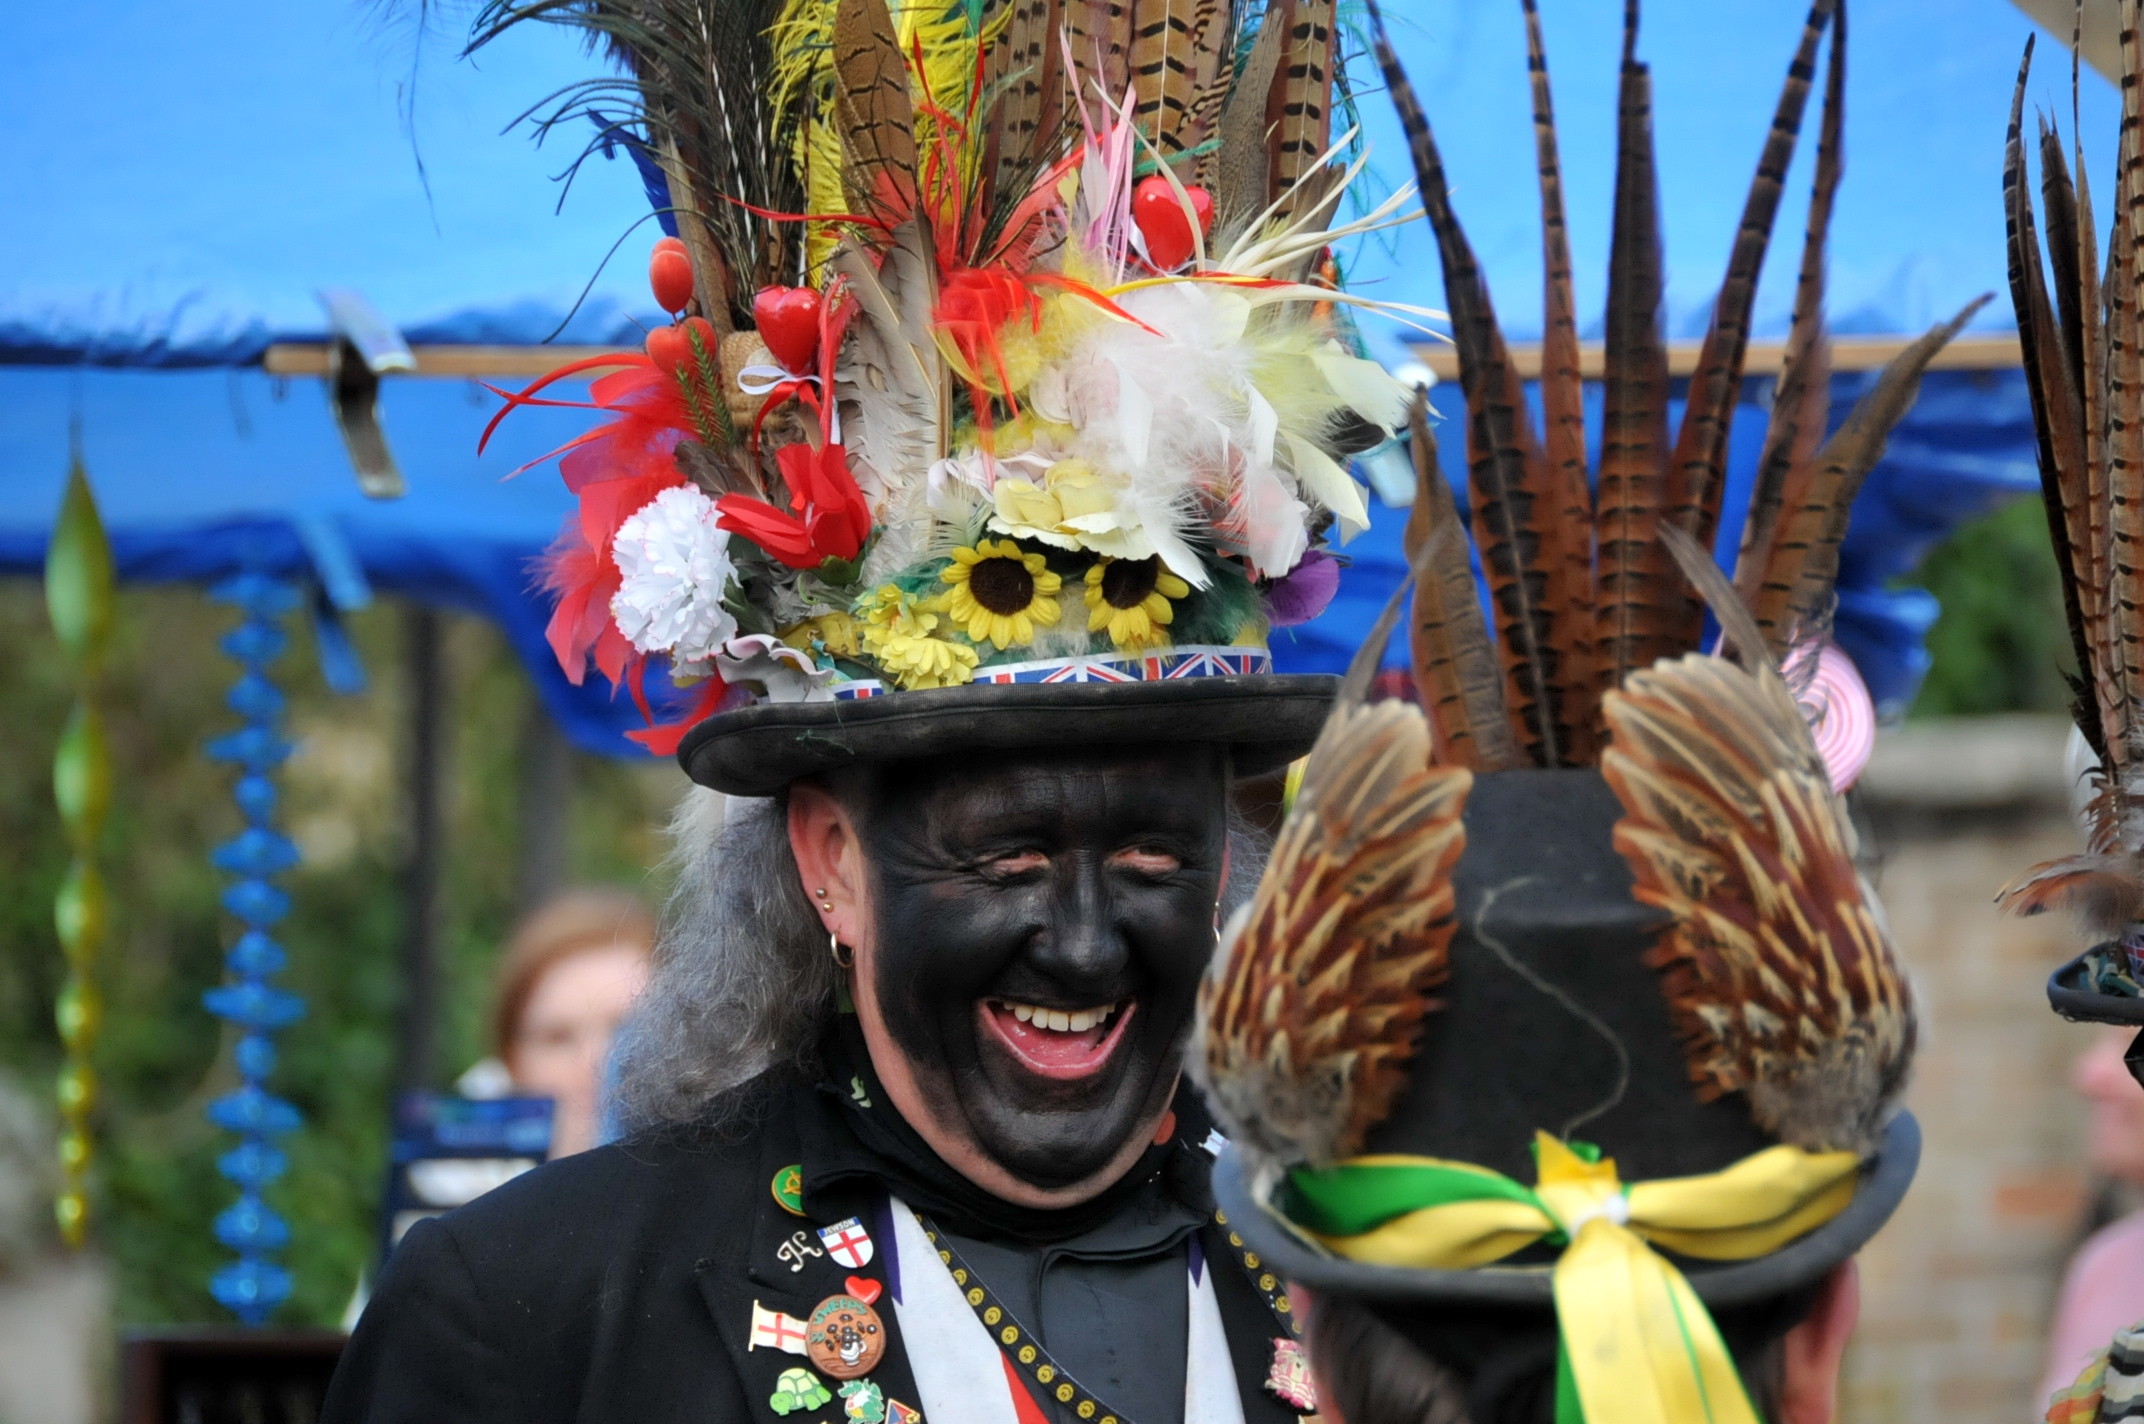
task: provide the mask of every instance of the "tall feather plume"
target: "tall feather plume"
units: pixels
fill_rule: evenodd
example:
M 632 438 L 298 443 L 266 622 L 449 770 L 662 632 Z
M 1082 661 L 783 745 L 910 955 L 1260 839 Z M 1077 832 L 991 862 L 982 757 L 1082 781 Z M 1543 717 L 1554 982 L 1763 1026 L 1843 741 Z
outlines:
M 1816 473 L 1814 459 L 1828 419 L 1830 380 L 1828 342 L 1824 326 L 1825 245 L 1841 170 L 1847 15 L 1841 0 L 1832 36 L 1813 185 L 1790 330 L 1737 560 L 1736 586 L 1744 601 L 1751 602 L 1770 567 L 1770 554 L 1783 510 L 1803 504 Z M 1759 619 L 1774 653 L 1784 657 L 1792 630 Z
M 2089 647 L 2097 590 L 2079 573 L 2077 552 L 2090 559 L 2086 433 L 2082 398 L 2065 335 L 2057 327 L 2042 262 L 2032 206 L 2023 139 L 2023 104 L 2033 48 L 2028 42 L 2013 96 L 2004 165 L 2004 189 L 2009 281 L 2021 331 L 2021 359 L 2034 412 L 2043 479 L 2042 492 L 2074 654 L 2081 671 L 2091 667 Z M 2050 245 L 2060 246 L 2062 236 L 2070 237 L 2066 306 L 2074 307 L 2077 295 L 2074 255 L 2074 217 L 2049 204 Z M 2063 286 L 2064 265 L 2057 262 L 2057 288 Z
M 1669 913 L 1671 922 L 1650 954 L 1701 1098 L 1743 1093 L 1760 1128 L 1804 1150 L 1872 1151 L 1906 1082 L 1918 1032 L 1911 989 L 1870 890 L 1854 868 L 1855 836 L 1798 708 L 1740 601 L 1705 549 L 1670 525 L 1661 536 L 1707 597 L 1750 665 L 1747 671 L 1720 658 L 1691 655 L 1638 671 L 1603 701 L 1611 738 L 1601 769 L 1626 812 L 1614 830 L 1615 845 L 1633 872 L 1636 898 Z
M 1268 94 L 1265 113 L 1271 164 L 1268 192 L 1283 196 L 1321 165 L 1330 143 L 1330 106 L 1338 35 L 1334 0 L 1270 0 L 1262 24 L 1281 28 L 1284 47 L 1275 81 Z M 1275 220 L 1284 225 L 1295 213 L 1316 207 L 1318 195 L 1303 193 L 1285 201 Z
M 1163 156 L 1178 151 L 1177 136 L 1184 123 L 1193 97 L 1193 66 L 1195 62 L 1194 0 L 1138 0 L 1131 8 L 1131 43 L 1128 66 L 1135 97 L 1135 120 L 1141 131 Z M 1203 0 L 1209 9 L 1217 8 L 1216 0 Z
M 2038 435 L 2044 501 L 2079 670 L 2073 708 L 2080 731 L 2097 756 L 2086 851 L 2033 867 L 2003 890 L 1998 901 L 2017 914 L 2070 910 L 2095 941 L 2137 942 L 2139 917 L 2144 914 L 2144 732 L 2137 699 L 2144 686 L 2144 321 L 2137 240 L 2144 225 L 2144 52 L 2137 0 L 2124 0 L 2121 9 L 2123 76 L 2115 210 L 2103 283 L 2096 283 L 2093 223 L 2079 144 L 2078 183 L 2073 195 L 2058 138 L 2042 127 L 2042 192 L 2050 251 L 2045 266 L 2035 230 L 2022 134 L 2022 97 L 2033 50 L 2027 45 L 2012 106 L 2004 176 L 2012 292 Z M 2046 290 L 2047 267 L 2053 268 L 2054 295 Z
M 1834 8 L 1834 0 L 1815 0 L 1807 17 L 1799 49 L 1789 69 L 1746 201 L 1712 318 L 1689 387 L 1689 400 L 1671 464 L 1672 500 L 1666 516 L 1703 544 L 1710 545 L 1717 527 L 1732 417 L 1739 398 L 1756 288 L 1814 74 L 1816 49 Z M 1683 646 L 1695 646 L 1702 626 L 1702 606 L 1686 596 L 1676 634 Z
M 1414 579 L 1410 640 L 1411 663 L 1420 703 L 1428 715 L 1433 735 L 1433 760 L 1442 765 L 1462 765 L 1477 771 L 1502 770 L 1524 764 L 1504 707 L 1502 676 L 1481 609 L 1467 539 L 1437 459 L 1437 444 L 1427 419 L 1427 392 L 1418 389 L 1409 422 L 1417 489 L 1404 534 L 1404 548 Z
M 1098 88 L 1113 105 L 1122 99 L 1127 84 L 1133 24 L 1133 0 L 1065 0 L 1065 34 L 1086 91 L 1078 97 L 1091 104 Z
M 900 220 L 914 211 L 917 197 L 914 109 L 909 86 L 909 65 L 885 0 L 840 0 L 834 18 L 835 111 L 844 151 L 843 177 L 853 212 Z
M 1497 614 L 1500 651 L 1507 675 L 1513 731 L 1537 766 L 1563 765 L 1569 739 L 1557 706 L 1557 656 L 1552 629 L 1555 588 L 1542 561 L 1542 529 L 1555 515 L 1546 490 L 1546 465 L 1532 431 L 1518 374 L 1497 323 L 1484 275 L 1452 209 L 1442 161 L 1431 130 L 1373 7 L 1373 45 L 1408 141 L 1423 204 L 1437 239 L 1468 416 L 1467 448 L 1475 537 Z
M 1551 588 L 1552 639 L 1557 651 L 1556 683 L 1566 762 L 1583 765 L 1593 760 L 1598 691 L 1594 662 L 1594 581 L 1593 496 L 1587 473 L 1580 350 L 1554 113 L 1545 50 L 1535 0 L 1525 0 L 1532 105 L 1541 200 L 1544 258 L 1544 330 L 1541 383 L 1546 466 L 1544 492 L 1550 511 L 1540 531 Z
M 1268 13 L 1230 90 L 1219 120 L 1219 153 L 1214 161 L 1215 247 L 1224 251 L 1266 210 L 1274 195 L 1267 149 L 1267 98 L 1278 78 L 1284 51 L 1285 31 Z
M 1860 486 L 1883 454 L 1888 435 L 1917 398 L 1920 379 L 1932 359 L 1991 298 L 1984 294 L 1893 358 L 1810 462 L 1810 474 L 1799 495 L 1783 505 L 1756 589 L 1745 597 L 1773 652 L 1782 656 L 1793 629 L 1819 625 L 1832 602 L 1840 549 Z
M 1062 22 L 1062 0 L 1009 0 L 1010 15 L 991 48 L 985 77 L 996 97 L 996 108 L 989 112 L 986 157 L 991 174 L 990 207 L 999 210 L 1025 195 L 1034 174 L 1051 158 L 1052 139 L 1060 131 L 1065 111 L 1059 35 Z
M 1603 425 L 1596 521 L 1599 601 L 1594 654 L 1602 687 L 1612 690 L 1633 670 L 1686 649 L 1677 639 L 1676 615 L 1681 605 L 1680 584 L 1655 532 L 1668 496 L 1668 364 L 1660 327 L 1664 281 L 1652 129 L 1650 70 L 1636 59 L 1639 0 L 1626 0 L 1618 113 L 1617 162 L 1605 338 Z
M 486 0 L 472 22 L 469 49 L 479 49 L 518 25 L 541 22 L 578 30 L 604 46 L 625 68 L 631 80 L 603 77 L 567 87 L 538 122 L 546 130 L 593 119 L 597 130 L 578 161 L 615 140 L 621 101 L 666 175 L 676 226 L 693 260 L 698 310 L 722 333 L 749 322 L 751 300 L 759 286 L 793 277 L 803 238 L 796 225 L 769 220 L 760 213 L 798 211 L 802 204 L 800 179 L 767 98 L 772 59 L 767 33 L 782 5 L 774 0 Z
M 1385 1116 L 1402 1088 L 1424 1018 L 1441 1005 L 1433 995 L 1449 974 L 1448 947 L 1456 924 L 1452 872 L 1465 846 L 1462 814 L 1473 776 L 1466 768 L 1430 765 L 1430 731 L 1420 709 L 1404 701 L 1342 697 L 1307 760 L 1301 792 L 1276 842 L 1253 903 L 1231 920 L 1199 998 L 1192 1069 L 1231 1138 L 1266 1164 L 1326 1164 L 1357 1151 L 1368 1128 Z
M 1189 173 L 1193 182 L 1210 186 L 1213 158 L 1216 153 L 1220 119 L 1234 75 L 1234 38 L 1235 6 L 1228 0 L 1191 0 L 1191 54 L 1186 76 L 1187 101 L 1181 121 L 1162 146 L 1164 154 L 1195 153 Z

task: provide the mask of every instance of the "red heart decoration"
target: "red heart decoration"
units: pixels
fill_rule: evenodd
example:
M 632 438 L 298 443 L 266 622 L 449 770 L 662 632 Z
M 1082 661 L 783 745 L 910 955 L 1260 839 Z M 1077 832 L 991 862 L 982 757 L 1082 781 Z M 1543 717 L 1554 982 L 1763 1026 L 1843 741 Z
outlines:
M 694 294 L 694 277 L 687 250 L 679 239 L 665 237 L 656 243 L 650 258 L 650 284 L 654 296 L 664 310 L 673 313 L 682 311 L 690 302 Z
M 646 352 L 658 367 L 666 373 L 673 373 L 690 352 L 689 341 L 682 327 L 673 325 L 655 328 L 649 331 L 646 341 Z
M 1167 179 L 1157 174 L 1141 180 L 1133 189 L 1131 212 L 1146 242 L 1149 261 L 1160 271 L 1173 271 L 1192 257 L 1195 248 L 1189 215 Z M 1210 230 L 1213 217 L 1212 197 L 1201 187 L 1186 187 L 1185 195 L 1202 233 Z
M 811 374 L 819 343 L 822 296 L 816 289 L 805 287 L 765 287 L 755 295 L 753 309 L 758 335 L 784 370 L 794 375 Z
M 882 1290 L 882 1284 L 877 1281 L 852 1275 L 846 1278 L 845 1285 L 848 1293 L 867 1304 L 874 1304 Z

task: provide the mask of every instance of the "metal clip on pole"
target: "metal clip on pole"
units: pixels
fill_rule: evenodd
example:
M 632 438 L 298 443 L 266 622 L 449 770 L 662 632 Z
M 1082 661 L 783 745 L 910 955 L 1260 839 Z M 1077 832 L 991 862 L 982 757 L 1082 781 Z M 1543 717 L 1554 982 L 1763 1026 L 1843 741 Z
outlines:
M 401 334 L 374 311 L 361 295 L 348 289 L 326 288 L 317 293 L 336 336 L 329 346 L 328 377 L 331 408 L 339 431 L 359 479 L 361 489 L 369 498 L 394 499 L 406 493 L 406 484 L 389 447 L 379 419 L 378 394 L 382 374 L 417 370 L 417 361 Z

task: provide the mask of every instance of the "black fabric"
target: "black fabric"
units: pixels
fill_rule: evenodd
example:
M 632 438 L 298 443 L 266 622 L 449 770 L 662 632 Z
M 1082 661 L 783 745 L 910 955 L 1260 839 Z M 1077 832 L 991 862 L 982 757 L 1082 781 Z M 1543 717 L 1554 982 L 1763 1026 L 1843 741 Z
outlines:
M 1125 683 L 991 684 L 889 694 L 861 700 L 754 705 L 710 716 L 686 734 L 679 747 L 679 763 L 695 782 L 730 795 L 771 796 L 797 778 L 861 762 L 883 762 L 971 751 L 1088 745 L 1214 744 L 1230 746 L 1236 775 L 1247 778 L 1277 770 L 1309 750 L 1328 712 L 1339 681 L 1331 676 L 1268 674 Z
M 785 1212 L 770 1189 L 777 1172 L 806 1160 L 797 1106 L 828 1103 L 816 1082 L 777 1072 L 754 1087 L 750 1125 L 732 1136 L 645 1136 L 548 1164 L 451 1213 L 413 1228 L 388 1263 L 330 1387 L 322 1424 L 578 1424 L 622 1419 L 644 1424 L 784 1424 L 839 1418 L 839 1403 L 781 1420 L 768 1404 L 777 1378 L 799 1357 L 748 1345 L 754 1304 L 802 1318 L 852 1274 L 816 1248 L 816 1227 L 859 1215 L 882 1241 L 890 1230 L 882 1186 L 902 1173 L 806 1186 L 807 1216 Z M 1272 1321 L 1239 1272 L 1223 1268 L 1208 1226 L 1205 1238 L 1248 1424 L 1286 1424 L 1294 1416 L 1260 1388 L 1271 1352 Z M 894 1310 L 881 1299 L 890 1348 L 873 1376 L 889 1398 L 920 1406 Z M 1180 1150 L 1165 1157 L 1155 1186 L 1198 1206 L 1208 1186 L 1198 1152 Z M 863 1275 L 883 1279 L 877 1261 Z

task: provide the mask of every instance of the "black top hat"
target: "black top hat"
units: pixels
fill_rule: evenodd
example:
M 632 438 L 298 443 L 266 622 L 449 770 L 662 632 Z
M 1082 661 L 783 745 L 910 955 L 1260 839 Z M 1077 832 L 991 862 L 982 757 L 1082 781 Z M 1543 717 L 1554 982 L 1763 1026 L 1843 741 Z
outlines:
M 1525 1184 L 1535 1180 L 1530 1145 L 1537 1129 L 1599 1145 L 1626 1183 L 1712 1174 L 1775 1143 L 1739 1092 L 1702 1100 L 1695 1089 L 1652 953 L 1668 916 L 1635 900 L 1632 871 L 1613 845 L 1613 828 L 1625 810 L 1601 775 L 1593 770 L 1514 770 L 1474 778 L 1464 809 L 1465 849 L 1452 874 L 1456 927 L 1449 946 L 1449 973 L 1392 1108 L 1364 1137 L 1360 1154 L 1405 1154 L 1483 1165 Z M 1552 1308 L 1551 1255 L 1544 1250 L 1493 1270 L 1424 1270 L 1352 1260 L 1323 1249 L 1284 1220 L 1242 1149 L 1231 1149 L 1216 1170 L 1216 1191 L 1235 1228 L 1280 1273 L 1313 1289 L 1380 1300 Z M 1888 1120 L 1845 1210 L 1784 1248 L 1747 1261 L 1674 1259 L 1707 1306 L 1740 1306 L 1810 1286 L 1871 1239 L 1903 1198 L 1919 1159 L 1919 1131 L 1909 1113 Z
M 1598 770 L 1471 770 L 1431 763 L 1428 721 L 1407 703 L 1360 703 L 1352 681 L 1319 739 L 1256 899 L 1235 924 L 1202 999 L 1203 1081 L 1234 1141 L 1215 1178 L 1234 1230 L 1277 1273 L 1321 1291 L 1411 1308 L 1490 1310 L 1555 1320 L 1574 1393 L 1592 1417 L 1633 1388 L 1703 1393 L 1733 1379 L 1729 1345 L 1712 1309 L 1761 1305 L 1808 1289 L 1868 1240 L 1898 1205 L 1918 1163 L 1918 1129 L 1897 1106 L 1917 1038 L 1911 996 L 1873 897 L 1853 868 L 1854 837 L 1796 704 L 1777 671 L 1694 654 L 1635 673 L 1603 702 L 1609 742 Z

